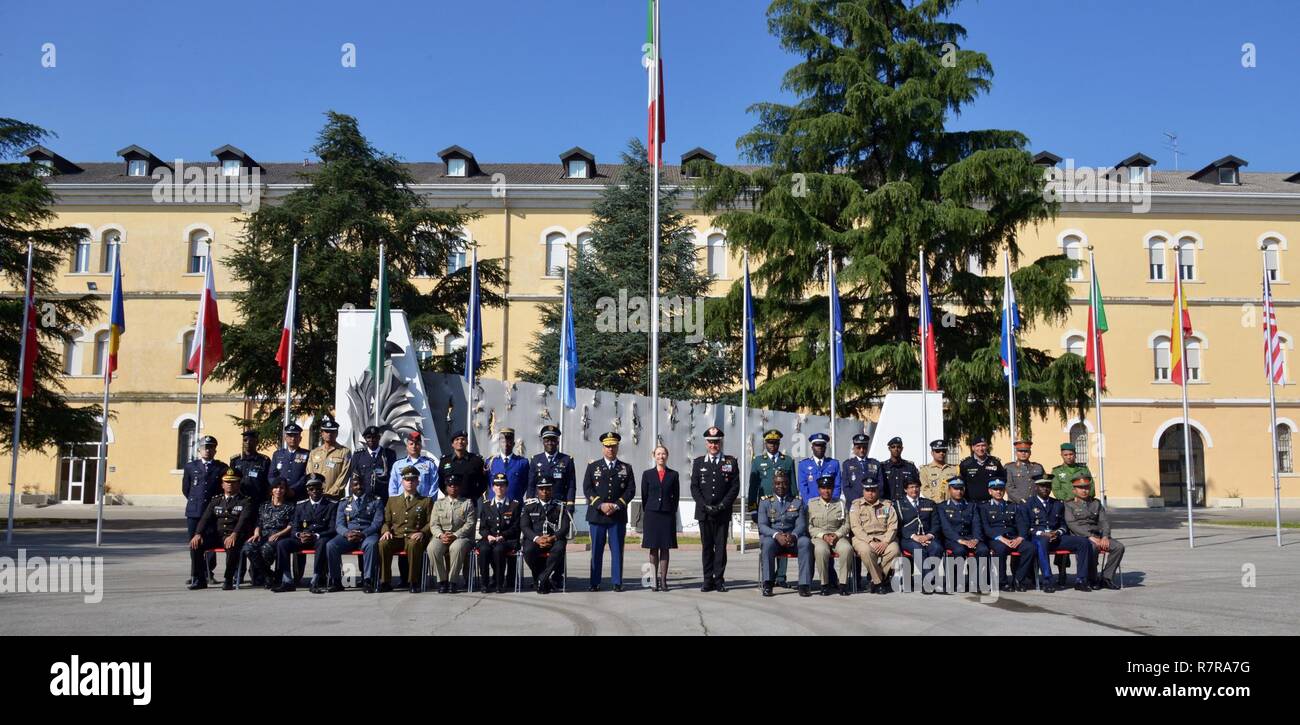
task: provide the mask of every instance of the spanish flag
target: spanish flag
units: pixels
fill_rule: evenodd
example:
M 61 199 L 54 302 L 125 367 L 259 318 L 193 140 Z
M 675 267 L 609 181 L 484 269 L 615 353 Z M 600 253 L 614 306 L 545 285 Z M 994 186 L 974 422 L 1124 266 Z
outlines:
M 1176 273 L 1175 278 L 1173 312 L 1171 322 L 1170 346 L 1171 362 L 1171 379 L 1175 384 L 1184 385 L 1183 365 L 1184 361 L 1183 356 L 1186 336 L 1193 332 L 1187 305 L 1179 277 Z
M 108 359 L 105 368 L 106 380 L 110 380 L 113 373 L 117 368 L 118 353 L 120 345 L 120 339 L 126 330 L 120 269 L 120 252 L 114 264 L 114 279 L 110 305 L 111 314 L 108 347 Z

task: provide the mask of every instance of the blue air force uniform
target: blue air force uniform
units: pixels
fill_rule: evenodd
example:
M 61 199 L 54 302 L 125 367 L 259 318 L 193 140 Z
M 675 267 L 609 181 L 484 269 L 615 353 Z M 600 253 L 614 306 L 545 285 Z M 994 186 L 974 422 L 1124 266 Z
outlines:
M 221 482 L 222 477 L 228 469 L 228 465 L 214 458 L 209 461 L 199 457 L 186 463 L 183 470 L 182 485 L 182 493 L 186 499 L 185 515 L 187 520 L 187 541 L 199 532 L 199 522 L 213 496 L 222 493 Z M 215 554 L 208 553 L 206 557 L 209 573 L 215 570 Z M 201 441 L 202 446 L 216 446 L 216 438 L 206 435 Z
M 268 491 L 276 485 L 282 479 L 288 484 L 290 496 L 294 499 L 299 500 L 306 498 L 305 480 L 309 451 L 302 448 L 290 449 L 280 448 L 271 456 L 271 468 L 268 478 Z
M 930 499 L 921 496 L 914 500 L 904 494 L 895 500 L 899 515 L 899 542 L 903 551 L 910 552 L 914 567 L 920 567 L 924 558 L 941 556 L 943 551 L 940 541 L 941 529 L 937 505 Z M 922 544 L 912 539 L 912 535 L 928 535 L 936 536 L 927 544 Z
M 497 473 L 504 473 L 508 480 L 507 499 L 511 501 L 522 500 L 527 492 L 530 476 L 530 465 L 528 460 L 521 456 L 512 454 L 507 457 L 502 455 L 494 456 L 490 459 L 488 474 L 488 481 L 494 480 Z M 485 500 L 489 500 L 494 498 L 490 489 L 485 492 Z
M 799 566 L 799 586 L 811 587 L 813 546 L 807 532 L 806 504 L 801 497 L 790 494 L 783 498 L 773 494 L 760 500 L 758 510 L 758 523 L 761 540 L 761 558 L 764 584 L 772 582 L 774 574 L 773 560 L 778 553 L 793 553 L 797 555 Z M 774 537 L 779 533 L 787 533 L 796 536 L 796 545 L 792 547 L 781 546 Z
M 977 534 L 977 513 L 975 505 L 964 499 L 960 501 L 949 499 L 937 506 L 941 528 L 946 548 L 956 558 L 965 558 L 971 551 L 967 546 L 961 543 L 962 539 L 974 539 L 978 541 L 974 553 L 979 557 L 986 557 L 989 549 Z
M 875 483 L 883 489 L 885 485 L 883 470 L 879 461 L 871 457 L 859 458 L 854 456 L 844 460 L 840 468 L 840 486 L 847 504 L 851 507 L 852 503 L 863 496 L 863 485 L 868 482 Z
M 809 457 L 800 461 L 797 468 L 797 484 L 798 494 L 805 504 L 812 499 L 818 497 L 818 480 L 824 476 L 832 476 L 835 480 L 833 492 L 833 497 L 838 498 L 841 494 L 840 465 L 836 459 L 830 458 L 817 459 L 813 457 Z M 811 439 L 821 434 L 815 434 Z
M 292 531 L 277 542 L 277 569 L 282 575 L 282 586 L 291 590 L 294 585 L 294 569 L 291 565 L 293 556 L 306 549 L 314 549 L 315 557 L 311 587 L 319 587 L 324 579 L 327 565 L 326 544 L 335 536 L 336 502 L 323 497 L 315 503 L 308 498 L 296 503 L 291 523 Z M 299 540 L 299 536 L 306 533 L 314 536 L 305 543 Z M 310 485 L 323 485 L 323 480 L 318 484 L 314 481 Z
M 386 500 L 389 494 L 388 485 L 390 473 L 393 469 L 397 457 L 395 452 L 390 448 L 383 446 L 374 451 L 364 446 L 352 451 L 351 464 L 351 472 L 362 474 L 362 479 L 367 492 L 372 494 L 382 501 Z M 383 506 L 381 502 L 380 513 L 382 519 Z
M 1021 535 L 1034 542 L 1037 553 L 1037 559 L 1044 578 L 1050 583 L 1052 579 L 1050 552 L 1054 550 L 1068 550 L 1076 556 L 1076 583 L 1086 583 L 1092 552 L 1092 544 L 1088 538 L 1070 535 L 1064 520 L 1064 504 L 1055 498 L 1044 499 L 1036 494 L 1028 499 L 1019 509 L 1018 526 Z M 1050 541 L 1052 533 L 1059 537 L 1054 541 Z
M 396 461 L 391 469 L 387 491 L 389 497 L 395 497 L 403 494 L 402 480 L 402 472 L 408 467 L 415 467 L 420 474 L 417 486 L 417 496 L 435 499 L 440 495 L 438 462 L 426 456 L 412 457 L 408 455 Z
M 1014 576 L 1014 582 L 1024 582 L 1032 570 L 1034 559 L 1034 546 L 1028 538 L 1022 540 L 1019 546 L 1012 549 L 1002 539 L 1011 540 L 1019 535 L 1018 521 L 1021 504 L 991 499 L 976 505 L 977 511 L 976 521 L 978 538 L 999 558 L 1001 581 L 1008 582 L 1007 558 L 1012 551 L 1018 552 L 1019 557 Z M 989 488 L 1006 490 L 1006 482 L 999 480 L 989 481 Z
M 377 545 L 384 518 L 384 501 L 371 490 L 358 497 L 349 495 L 337 503 L 334 525 L 336 535 L 327 541 L 326 548 L 330 587 L 342 587 L 342 556 L 356 550 L 363 551 L 361 577 L 372 582 L 377 581 L 378 571 Z M 362 539 L 354 543 L 347 538 L 348 532 L 360 532 Z
M 542 452 L 533 456 L 529 468 L 529 476 L 525 498 L 529 500 L 537 498 L 537 485 L 540 480 L 545 480 L 551 483 L 553 500 L 572 506 L 576 498 L 576 479 L 575 464 L 571 456 L 557 450 L 553 455 Z

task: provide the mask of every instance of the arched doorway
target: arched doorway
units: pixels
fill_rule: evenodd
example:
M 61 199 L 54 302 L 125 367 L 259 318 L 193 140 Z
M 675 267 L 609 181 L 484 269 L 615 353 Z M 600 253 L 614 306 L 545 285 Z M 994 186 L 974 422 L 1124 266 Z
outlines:
M 1159 443 L 1159 477 L 1162 497 L 1166 506 L 1186 507 L 1186 465 L 1183 429 L 1183 424 L 1176 424 L 1169 427 L 1161 436 Z M 1194 485 L 1193 506 L 1201 507 L 1205 505 L 1204 447 L 1201 435 L 1196 428 L 1192 426 L 1191 431 L 1192 469 Z

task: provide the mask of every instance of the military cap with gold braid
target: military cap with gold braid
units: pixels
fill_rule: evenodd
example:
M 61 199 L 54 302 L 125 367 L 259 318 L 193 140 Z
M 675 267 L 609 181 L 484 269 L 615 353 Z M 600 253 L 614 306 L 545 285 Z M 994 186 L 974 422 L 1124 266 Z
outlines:
M 603 446 L 610 446 L 617 445 L 621 440 L 621 436 L 616 432 L 607 432 L 602 435 L 600 441 Z
M 766 441 L 782 441 L 783 435 L 781 431 L 775 429 L 771 429 L 766 432 L 762 438 Z

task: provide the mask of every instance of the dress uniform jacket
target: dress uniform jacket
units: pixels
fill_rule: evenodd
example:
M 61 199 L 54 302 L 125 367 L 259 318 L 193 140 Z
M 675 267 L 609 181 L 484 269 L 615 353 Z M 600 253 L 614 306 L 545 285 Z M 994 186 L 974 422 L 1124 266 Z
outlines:
M 417 458 L 413 458 L 408 455 L 395 461 L 391 469 L 388 485 L 388 497 L 405 495 L 401 476 L 403 469 L 414 466 L 420 473 L 416 491 L 421 497 L 437 498 L 439 494 L 439 473 L 438 462 L 429 457 L 422 455 Z
M 508 458 L 500 455 L 492 457 L 488 462 L 488 480 L 492 480 L 497 473 L 505 473 L 507 477 L 507 500 L 520 500 L 526 495 L 530 476 L 530 462 L 522 456 L 511 454 Z M 489 490 L 486 495 L 491 499 L 492 495 Z
M 378 534 L 383 524 L 383 500 L 370 493 L 366 493 L 359 497 L 350 496 L 338 502 L 335 523 L 336 532 L 340 536 L 344 536 L 350 531 L 359 531 L 366 537 Z
M 1044 531 L 1065 534 L 1068 530 L 1064 521 L 1064 510 L 1062 502 L 1054 498 L 1043 500 L 1034 495 L 1018 510 L 1018 527 L 1021 537 L 1032 538 L 1037 532 Z
M 751 518 L 756 517 L 757 504 L 760 498 L 770 495 L 774 492 L 773 479 L 776 471 L 782 470 L 786 471 L 788 481 L 793 485 L 797 481 L 794 460 L 781 452 L 770 454 L 765 451 L 753 458 L 750 469 L 747 496 Z
M 908 480 L 919 479 L 919 470 L 911 460 L 901 459 L 896 462 L 891 459 L 887 459 L 881 462 L 883 481 L 880 497 L 886 499 L 893 499 L 905 497 L 905 485 Z
M 583 492 L 588 504 L 586 519 L 588 523 L 602 525 L 613 525 L 619 523 L 627 523 L 627 506 L 635 495 L 635 480 L 631 466 L 626 462 L 616 459 L 611 467 L 603 457 L 589 463 L 584 475 Z M 621 507 L 611 515 L 606 515 L 597 507 L 604 503 L 617 503 Z
M 1063 503 L 1064 520 L 1070 533 L 1076 536 L 1110 538 L 1111 528 L 1106 510 L 1098 499 L 1092 498 L 1085 501 L 1073 500 Z
M 518 546 L 522 530 L 521 513 L 523 506 L 519 500 L 497 501 L 485 501 L 479 503 L 477 515 L 477 535 L 480 540 L 489 535 L 500 536 L 512 547 Z
M 336 509 L 336 502 L 323 497 L 319 502 L 314 503 L 309 499 L 305 499 L 296 503 L 291 523 L 292 529 L 290 536 L 296 539 L 300 533 L 309 533 L 325 538 L 332 537 L 335 531 Z
M 432 500 L 426 497 L 415 495 L 408 501 L 404 493 L 389 497 L 385 505 L 384 520 L 381 533 L 390 533 L 395 538 L 404 539 L 413 533 L 419 532 L 428 535 L 430 530 L 432 507 Z
M 976 532 L 976 518 L 977 514 L 976 505 L 964 499 L 960 501 L 950 499 L 937 506 L 944 541 L 950 549 L 962 539 L 978 539 Z
M 461 474 L 463 482 L 459 493 L 463 498 L 473 501 L 479 500 L 488 489 L 485 463 L 480 455 L 467 451 L 464 456 L 458 457 L 454 453 L 443 455 L 438 463 L 438 488 L 443 491 L 450 474 Z
M 387 483 L 396 459 L 396 454 L 391 448 L 381 447 L 373 452 L 364 446 L 354 450 L 351 456 L 351 470 L 362 474 L 362 479 L 367 490 L 383 499 L 388 497 Z
M 855 501 L 850 508 L 849 520 L 851 533 L 855 542 L 866 542 L 881 541 L 887 543 L 897 541 L 899 521 L 897 507 L 890 500 L 878 499 L 876 503 L 870 505 L 864 500 Z
M 531 542 L 539 536 L 548 535 L 556 536 L 558 540 L 556 546 L 562 548 L 563 542 L 570 534 L 572 520 L 565 507 L 553 498 L 544 502 L 539 499 L 531 500 L 523 506 L 521 520 L 521 530 L 525 542 Z
M 948 481 L 960 476 L 960 470 L 956 464 L 945 464 L 941 466 L 932 462 L 919 468 L 921 486 L 920 495 L 939 504 L 948 499 Z M 903 495 L 902 489 L 897 489 L 899 497 Z
M 1092 477 L 1089 468 L 1085 465 L 1076 463 L 1072 465 L 1061 464 L 1052 469 L 1051 474 L 1053 481 L 1053 497 L 1059 501 L 1063 502 L 1073 498 L 1073 480 L 1076 475 L 1082 473 Z M 1091 488 L 1089 494 L 1093 495 Z
M 267 482 L 272 488 L 281 479 L 285 480 L 289 487 L 289 494 L 296 499 L 306 498 L 305 480 L 306 476 L 306 469 L 309 453 L 306 449 L 299 448 L 292 450 L 280 448 L 271 456 L 271 467 Z
M 575 463 L 570 455 L 557 451 L 552 457 L 544 452 L 534 455 L 531 460 L 526 498 L 533 499 L 537 497 L 536 491 L 538 480 L 549 479 L 552 484 L 552 499 L 572 505 L 576 498 L 576 478 Z
M 991 542 L 1001 537 L 1013 539 L 1019 535 L 1018 520 L 1021 503 L 991 500 L 977 504 L 976 531 L 977 537 L 986 542 Z
M 732 455 L 719 454 L 717 462 L 711 461 L 708 455 L 695 458 L 692 467 L 690 490 L 695 503 L 695 517 L 698 522 L 707 519 L 718 521 L 730 521 L 732 505 L 739 494 L 739 464 Z M 717 506 L 719 510 L 713 513 L 706 513 L 705 506 Z
M 307 474 L 320 474 L 324 479 L 323 494 L 336 499 L 346 495 L 346 488 L 350 479 L 350 451 L 337 443 L 332 446 L 321 445 L 310 451 L 306 469 Z
M 247 455 L 241 454 L 231 458 L 229 468 L 235 471 L 241 475 L 241 492 L 251 499 L 255 507 L 269 499 L 270 493 L 268 479 L 271 466 L 270 458 L 263 454 L 255 452 Z
M 1000 460 L 995 456 L 989 455 L 982 462 L 969 455 L 959 463 L 960 475 L 966 485 L 966 499 L 973 503 L 978 503 L 989 499 L 988 488 L 988 481 L 995 479 L 1005 480 L 1006 472 Z
M 844 499 L 850 507 L 853 502 L 862 497 L 863 483 L 870 480 L 884 487 L 884 475 L 879 461 L 871 457 L 861 458 L 855 456 L 844 460 L 841 466 L 841 488 Z
M 451 533 L 458 539 L 466 539 L 471 538 L 475 531 L 477 516 L 474 500 L 460 497 L 443 496 L 433 503 L 430 525 L 430 532 L 435 537 L 440 536 L 445 533 Z
M 1005 466 L 1006 474 L 1006 496 L 1008 500 L 1017 503 L 1023 503 L 1035 494 L 1034 481 L 1045 476 L 1045 471 L 1042 465 L 1032 461 L 1024 462 L 1014 461 Z
M 763 498 L 760 502 L 758 512 L 758 523 L 761 537 L 772 538 L 778 533 L 790 533 L 799 538 L 808 536 L 806 506 L 799 496 L 789 495 L 783 499 L 774 494 Z
M 818 496 L 818 482 L 822 476 L 830 475 L 834 477 L 833 497 L 838 498 L 841 494 L 840 465 L 838 460 L 831 458 L 826 458 L 819 461 L 811 456 L 800 461 L 797 467 L 797 478 L 791 485 L 797 487 L 797 492 L 805 504 Z
M 850 534 L 850 524 L 848 514 L 848 505 L 840 499 L 833 499 L 828 502 L 819 497 L 807 503 L 807 525 L 808 535 L 814 539 L 819 539 L 827 534 L 834 534 L 841 540 Z
M 185 515 L 193 519 L 201 518 L 213 496 L 221 492 L 221 480 L 228 468 L 227 464 L 218 460 L 205 461 L 201 458 L 187 462 L 183 470 L 182 493 L 187 499 Z
M 914 535 L 941 535 L 937 505 L 931 500 L 924 497 L 917 498 L 915 506 L 905 495 L 896 500 L 899 518 L 899 539 L 909 539 Z
M 254 508 L 249 498 L 241 494 L 227 496 L 223 493 L 212 497 L 200 518 L 198 530 L 202 532 L 215 533 L 223 538 L 235 534 L 242 538 L 251 535 L 254 512 Z

